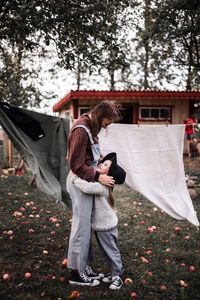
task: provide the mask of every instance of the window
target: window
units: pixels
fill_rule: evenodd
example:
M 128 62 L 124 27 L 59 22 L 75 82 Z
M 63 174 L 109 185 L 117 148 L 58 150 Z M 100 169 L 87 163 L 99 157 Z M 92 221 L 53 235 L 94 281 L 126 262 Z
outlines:
M 89 107 L 79 107 L 79 116 L 81 116 L 83 114 L 88 112 L 89 111 Z
M 140 107 L 139 110 L 139 118 L 141 119 L 160 120 L 164 120 L 168 119 L 168 121 L 171 117 L 170 108 L 168 107 Z

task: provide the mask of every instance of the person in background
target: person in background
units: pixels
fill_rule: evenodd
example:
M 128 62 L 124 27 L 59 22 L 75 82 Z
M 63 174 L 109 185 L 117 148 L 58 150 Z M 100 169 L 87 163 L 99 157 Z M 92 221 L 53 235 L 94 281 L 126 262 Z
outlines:
M 114 207 L 113 188 L 103 185 L 97 182 L 88 182 L 80 178 L 71 172 L 68 180 L 74 185 L 74 191 L 76 188 L 80 189 L 83 193 L 95 195 L 94 205 L 93 207 L 91 223 L 101 250 L 107 262 L 109 270 L 109 273 L 103 278 L 103 282 L 110 283 L 109 288 L 113 290 L 120 289 L 123 284 L 121 277 L 123 274 L 123 268 L 120 251 L 117 246 L 118 233 L 117 228 L 118 219 Z M 96 169 L 100 174 L 107 174 L 113 177 L 115 181 L 115 184 L 123 184 L 125 180 L 126 173 L 117 163 L 117 157 L 115 152 L 106 155 Z M 71 284 L 76 284 L 76 282 L 70 281 Z
M 195 134 L 195 130 L 196 122 L 193 117 L 194 116 L 190 116 L 188 119 L 184 118 L 183 117 L 183 122 L 185 125 L 185 130 L 186 146 L 186 150 L 189 157 L 191 157 L 191 149 L 190 151 L 191 145 L 192 143 L 196 143 L 197 142 Z
M 68 162 L 71 171 L 79 177 L 89 182 L 97 182 L 112 188 L 115 182 L 112 176 L 105 174 L 100 174 L 98 170 L 95 169 L 100 159 L 100 152 L 98 140 L 98 134 L 102 128 L 106 129 L 111 123 L 119 121 L 121 118 L 121 106 L 117 103 L 113 101 L 109 101 L 105 100 L 96 105 L 90 112 L 83 115 L 78 119 L 76 120 L 71 129 L 68 142 Z M 94 199 L 93 195 L 86 194 L 77 189 L 74 190 L 74 186 L 70 180 L 68 174 L 67 183 L 67 190 L 71 195 L 73 218 L 72 216 L 71 232 L 69 241 L 67 258 L 68 260 L 68 268 L 71 270 L 70 275 L 70 282 L 85 286 L 94 286 L 99 284 L 99 280 L 102 276 L 102 274 L 98 274 L 92 270 L 88 263 L 92 258 L 91 233 L 91 217 Z

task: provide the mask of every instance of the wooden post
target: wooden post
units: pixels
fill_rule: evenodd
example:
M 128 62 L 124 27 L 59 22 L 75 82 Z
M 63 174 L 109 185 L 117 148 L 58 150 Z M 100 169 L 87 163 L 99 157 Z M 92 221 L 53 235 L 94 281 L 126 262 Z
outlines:
M 13 165 L 13 146 L 10 139 L 8 137 L 4 130 L 3 133 L 3 163 L 4 167 L 12 167 Z
M 8 159 L 9 167 L 12 168 L 13 166 L 13 146 L 10 139 L 8 139 Z
M 4 130 L 3 132 L 3 167 L 8 167 L 8 146 L 7 148 L 8 141 L 8 137 L 6 133 L 5 132 Z

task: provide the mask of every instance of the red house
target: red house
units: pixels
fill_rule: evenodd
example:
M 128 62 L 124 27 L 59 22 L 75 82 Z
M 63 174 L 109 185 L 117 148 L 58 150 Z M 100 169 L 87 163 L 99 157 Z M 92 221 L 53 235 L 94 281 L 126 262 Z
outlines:
M 78 118 L 81 114 L 90 110 L 99 102 L 105 99 L 119 101 L 124 108 L 124 116 L 120 123 L 131 124 L 137 124 L 138 122 L 146 124 L 165 124 L 166 121 L 172 124 L 177 124 L 182 123 L 183 114 L 186 118 L 192 115 L 199 120 L 200 118 L 200 91 L 124 91 L 95 91 L 91 90 L 87 91 L 80 90 L 78 91 L 71 91 L 53 106 L 53 112 L 58 112 L 59 116 L 64 117 L 69 117 L 72 121 Z

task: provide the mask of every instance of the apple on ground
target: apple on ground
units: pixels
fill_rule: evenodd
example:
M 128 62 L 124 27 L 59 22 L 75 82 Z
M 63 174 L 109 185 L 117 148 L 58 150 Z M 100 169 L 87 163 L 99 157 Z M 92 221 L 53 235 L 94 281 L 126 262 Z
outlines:
M 195 270 L 195 266 L 191 265 L 190 267 L 189 265 L 189 270 L 190 272 L 194 272 Z
M 26 279 L 30 279 L 32 276 L 33 275 L 29 272 L 26 272 L 24 275 L 25 280 Z
M 124 280 L 124 284 L 127 286 L 131 285 L 133 282 L 131 278 L 127 278 Z
M 136 292 L 132 291 L 130 294 L 131 299 L 132 298 L 136 298 L 137 296 Z
M 3 276 L 3 280 L 7 281 L 10 280 L 11 277 L 9 273 L 4 273 Z
M 68 261 L 66 257 L 65 260 L 64 258 L 61 264 L 62 267 L 67 267 L 68 263 Z
M 80 296 L 80 292 L 76 290 L 72 290 L 74 291 L 71 291 L 68 297 L 68 299 L 75 299 L 79 297 Z

